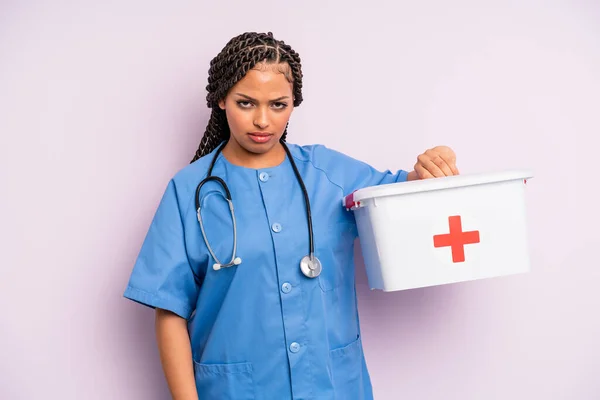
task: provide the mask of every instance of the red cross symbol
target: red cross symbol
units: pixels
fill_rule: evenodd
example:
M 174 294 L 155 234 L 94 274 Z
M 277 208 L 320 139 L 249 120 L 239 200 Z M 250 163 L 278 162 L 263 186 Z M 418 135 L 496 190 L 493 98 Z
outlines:
M 473 231 L 463 232 L 462 229 L 461 216 L 449 216 L 449 225 L 450 233 L 446 234 L 434 235 L 434 247 L 446 247 L 450 246 L 452 251 L 452 259 L 454 263 L 465 262 L 464 245 L 469 244 L 479 243 L 480 241 L 479 231 Z

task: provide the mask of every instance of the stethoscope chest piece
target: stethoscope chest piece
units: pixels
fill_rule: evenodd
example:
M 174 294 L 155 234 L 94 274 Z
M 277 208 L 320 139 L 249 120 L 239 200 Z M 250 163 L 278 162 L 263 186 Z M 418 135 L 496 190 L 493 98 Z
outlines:
M 242 262 L 241 258 L 236 256 L 237 244 L 237 226 L 231 194 L 227 185 L 223 179 L 211 174 L 219 154 L 225 146 L 226 142 L 216 150 L 205 178 L 197 185 L 196 190 L 195 202 L 198 220 L 203 238 L 207 248 L 215 262 L 212 267 L 215 271 L 233 266 L 239 266 Z M 214 181 L 221 185 L 225 192 L 224 196 L 229 204 L 233 228 L 233 248 L 231 261 L 225 264 L 220 262 L 208 242 L 202 218 L 201 211 L 200 191 L 203 185 L 209 181 Z M 322 265 L 318 258 L 314 256 L 314 246 L 312 220 L 309 197 L 305 186 L 288 147 L 281 141 L 298 182 L 300 184 L 304 198 L 306 208 L 308 229 L 309 254 L 302 258 L 300 265 L 301 270 L 304 275 L 309 278 L 316 278 L 322 273 Z M 194 274 L 195 278 L 199 279 L 195 273 Z
M 308 256 L 303 257 L 300 263 L 301 270 L 304 275 L 310 278 L 314 278 L 319 276 L 322 270 L 322 265 L 318 258 L 314 256 L 306 255 Z

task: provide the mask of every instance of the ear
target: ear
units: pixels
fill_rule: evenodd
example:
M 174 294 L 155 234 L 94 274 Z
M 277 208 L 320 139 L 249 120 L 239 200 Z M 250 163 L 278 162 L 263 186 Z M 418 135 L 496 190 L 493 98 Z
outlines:
M 220 99 L 222 100 L 219 100 L 218 104 L 220 109 L 225 110 L 225 99 Z

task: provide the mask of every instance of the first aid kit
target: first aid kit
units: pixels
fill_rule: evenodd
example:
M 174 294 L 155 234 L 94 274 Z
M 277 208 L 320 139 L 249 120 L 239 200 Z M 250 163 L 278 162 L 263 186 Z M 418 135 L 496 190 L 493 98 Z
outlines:
M 438 285 L 524 273 L 530 270 L 525 196 L 527 180 L 532 178 L 532 173 L 525 171 L 504 171 L 493 173 L 453 176 L 382 185 L 360 189 L 346 196 L 343 201 L 344 207 L 355 214 L 360 244 L 370 288 L 391 291 Z

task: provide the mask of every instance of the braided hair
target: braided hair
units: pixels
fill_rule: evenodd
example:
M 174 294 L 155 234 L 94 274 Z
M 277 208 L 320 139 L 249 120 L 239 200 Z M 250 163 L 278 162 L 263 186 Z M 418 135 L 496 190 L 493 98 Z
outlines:
M 293 103 L 296 108 L 302 101 L 302 81 L 301 60 L 298 54 L 288 45 L 282 41 L 276 40 L 271 32 L 266 33 L 246 32 L 231 39 L 216 57 L 211 60 L 208 76 L 207 95 L 206 99 L 208 107 L 212 109 L 208 124 L 192 162 L 213 151 L 220 143 L 229 139 L 230 131 L 225 112 L 219 106 L 219 101 L 225 98 L 229 90 L 246 75 L 246 73 L 260 63 L 274 64 L 287 63 L 289 68 L 281 71 L 293 85 Z M 287 134 L 287 125 L 280 140 L 285 141 Z

